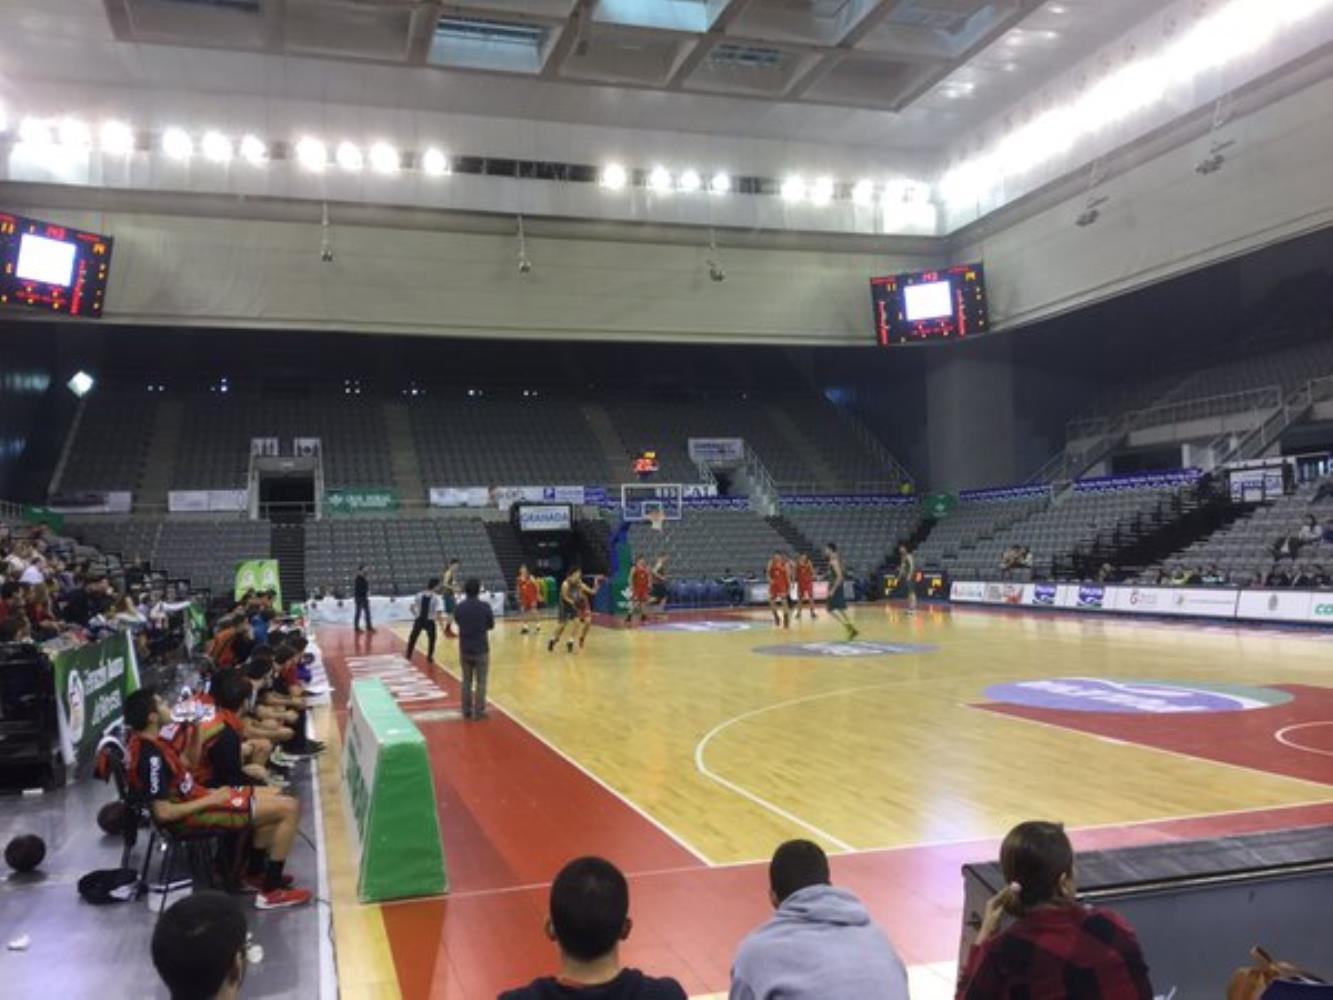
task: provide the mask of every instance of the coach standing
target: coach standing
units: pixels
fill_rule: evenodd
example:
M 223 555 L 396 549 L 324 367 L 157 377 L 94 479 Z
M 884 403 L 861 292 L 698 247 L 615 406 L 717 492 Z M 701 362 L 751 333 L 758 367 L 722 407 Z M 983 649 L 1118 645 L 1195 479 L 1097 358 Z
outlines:
M 357 574 L 354 580 L 354 628 L 357 633 L 361 631 L 360 623 L 361 617 L 364 614 L 367 631 L 371 633 L 375 631 L 371 619 L 369 600 L 369 586 L 366 574 L 366 565 L 362 564 L 358 566 Z
M 494 627 L 494 617 L 491 605 L 479 599 L 480 583 L 477 578 L 468 578 L 464 585 L 464 599 L 455 607 L 454 618 L 458 631 L 460 662 L 462 674 L 462 709 L 464 718 L 478 720 L 486 717 L 486 692 L 489 662 L 489 633 Z

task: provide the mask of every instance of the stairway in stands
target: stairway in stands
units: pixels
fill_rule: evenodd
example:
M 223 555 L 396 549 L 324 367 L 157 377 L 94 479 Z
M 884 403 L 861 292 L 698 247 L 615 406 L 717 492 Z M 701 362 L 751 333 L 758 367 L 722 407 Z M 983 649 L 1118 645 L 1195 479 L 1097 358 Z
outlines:
M 598 574 L 610 574 L 611 560 L 610 544 L 611 540 L 610 525 L 602 518 L 580 519 L 575 525 L 575 532 L 578 539 L 582 566 L 585 573 Z
M 628 470 L 630 466 L 630 458 L 610 416 L 604 407 L 597 403 L 585 402 L 580 408 L 582 414 L 600 448 L 607 463 L 609 477 L 607 482 L 615 482 L 622 478 L 622 470 Z
M 765 519 L 770 526 L 781 535 L 788 544 L 793 554 L 808 554 L 819 570 L 823 571 L 827 566 L 827 561 L 823 554 L 823 545 L 811 540 L 793 523 L 782 514 Z
M 406 405 L 399 402 L 386 402 L 383 407 L 384 422 L 392 476 L 401 499 L 410 503 L 427 500 L 426 484 L 422 482 L 420 472 L 420 460 L 417 452 Z
M 149 459 L 133 499 L 134 508 L 159 511 L 167 506 L 167 496 L 175 469 L 177 452 L 182 431 L 184 404 L 178 397 L 160 400 L 157 406 L 148 451 Z
M 1132 574 L 1152 565 L 1168 561 L 1176 554 L 1241 518 L 1250 516 L 1259 504 L 1232 502 L 1226 482 L 1209 481 L 1182 495 L 1174 516 L 1119 545 L 1093 551 L 1089 561 L 1074 567 L 1088 571 L 1106 561 L 1125 574 Z
M 302 514 L 275 515 L 270 524 L 270 550 L 273 558 L 279 561 L 279 577 L 283 596 L 286 603 L 304 599 L 306 595 L 305 580 L 305 527 Z
M 485 527 L 490 543 L 503 574 L 507 586 L 511 587 L 524 560 L 522 545 L 514 529 L 508 520 L 487 520 Z
M 773 404 L 769 404 L 764 407 L 766 417 L 785 439 L 791 449 L 812 472 L 815 482 L 827 489 L 835 488 L 839 483 L 839 476 L 800 429 L 783 407 Z

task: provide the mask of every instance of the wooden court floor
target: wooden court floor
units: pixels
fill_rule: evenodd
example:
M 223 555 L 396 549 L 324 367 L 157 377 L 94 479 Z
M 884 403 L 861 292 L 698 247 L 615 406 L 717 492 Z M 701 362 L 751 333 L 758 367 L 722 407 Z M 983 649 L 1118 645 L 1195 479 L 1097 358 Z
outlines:
M 440 703 L 419 715 L 432 752 L 454 894 L 445 902 L 385 906 L 383 918 L 402 996 L 478 997 L 551 964 L 538 930 L 545 885 L 563 857 L 605 852 L 629 872 L 635 897 L 671 930 L 632 944 L 631 957 L 677 973 L 694 995 L 725 989 L 728 959 L 744 930 L 764 917 L 763 863 L 781 840 L 808 836 L 836 855 L 834 874 L 870 898 L 911 964 L 947 962 L 956 951 L 961 895 L 957 864 L 993 856 L 996 841 L 1015 822 L 1035 816 L 1062 820 L 1084 847 L 1333 821 L 1333 635 L 1040 613 L 931 608 L 912 618 L 896 607 L 867 605 L 853 611 L 863 634 L 850 650 L 825 616 L 780 630 L 763 613 L 709 613 L 673 620 L 672 630 L 595 627 L 581 652 L 546 651 L 549 622 L 537 638 L 501 623 L 492 644 L 492 719 L 468 725 L 435 710 L 457 704 L 456 645 L 441 639 L 433 666 L 418 651 L 415 666 L 440 684 Z M 988 692 L 997 685 L 1060 679 L 1163 682 L 1204 693 L 1237 685 L 1272 693 L 1274 704 L 1216 713 L 1122 714 L 1005 703 Z M 358 655 L 403 649 L 398 636 L 353 637 L 347 628 L 320 630 L 335 684 L 354 673 Z M 519 962 L 514 943 L 490 958 L 473 937 L 482 925 L 502 935 L 511 924 L 529 927 L 530 955 Z M 671 914 L 693 914 L 690 932 L 678 930 Z M 698 917 L 699 900 L 710 899 L 711 917 Z

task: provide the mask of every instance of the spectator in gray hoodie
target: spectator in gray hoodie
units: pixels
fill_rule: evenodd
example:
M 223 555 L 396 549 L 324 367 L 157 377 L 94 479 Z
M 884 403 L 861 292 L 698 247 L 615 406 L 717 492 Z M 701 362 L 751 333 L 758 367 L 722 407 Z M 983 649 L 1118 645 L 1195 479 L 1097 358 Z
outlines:
M 831 886 L 828 860 L 821 847 L 809 841 L 795 840 L 780 845 L 770 863 L 770 899 L 777 913 L 766 923 L 754 931 L 740 944 L 733 968 L 729 1000 L 909 1000 L 906 969 L 888 939 L 853 893 Z

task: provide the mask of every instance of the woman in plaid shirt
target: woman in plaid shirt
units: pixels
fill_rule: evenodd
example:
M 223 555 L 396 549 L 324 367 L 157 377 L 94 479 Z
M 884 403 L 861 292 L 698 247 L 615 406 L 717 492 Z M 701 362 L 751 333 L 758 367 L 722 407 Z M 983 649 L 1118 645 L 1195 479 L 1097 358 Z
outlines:
M 1008 833 L 1001 847 L 1000 865 L 1008 886 L 989 901 L 978 937 L 960 977 L 957 1000 L 1004 1000 L 1152 1000 L 1153 994 L 1146 965 L 1134 931 L 1120 916 L 1108 910 L 1086 907 L 1077 901 L 1073 873 L 1073 848 L 1061 825 L 1034 821 L 1020 824 Z M 1005 913 L 1016 918 L 1005 930 L 998 930 Z

